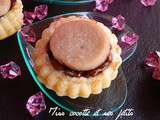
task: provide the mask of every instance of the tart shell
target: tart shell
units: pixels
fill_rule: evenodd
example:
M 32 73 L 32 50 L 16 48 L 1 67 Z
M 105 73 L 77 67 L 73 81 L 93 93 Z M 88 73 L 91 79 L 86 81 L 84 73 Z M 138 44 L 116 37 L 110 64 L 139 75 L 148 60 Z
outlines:
M 16 1 L 12 7 L 4 16 L 0 17 L 0 40 L 2 40 L 12 35 L 18 31 L 20 29 L 23 24 L 23 15 L 22 11 L 23 7 L 22 2 L 21 0 L 16 0 Z
M 115 79 L 117 77 L 118 73 L 118 69 L 120 66 L 122 62 L 122 60 L 120 56 L 121 54 L 121 49 L 118 45 L 117 43 L 118 43 L 117 37 L 113 34 L 112 34 L 110 30 L 101 23 L 97 22 L 95 23 L 98 24 L 104 30 L 109 33 L 110 33 L 110 39 L 111 49 L 110 54 L 112 58 L 112 59 L 108 67 L 101 73 L 93 77 L 92 76 L 88 77 L 72 77 L 63 73 L 62 71 L 57 71 L 59 70 L 54 69 L 49 59 L 49 57 L 46 51 L 46 46 L 50 39 L 54 31 L 55 26 L 57 22 L 53 22 L 49 27 L 43 31 L 41 39 L 36 43 L 36 48 L 33 53 L 32 56 L 34 63 L 34 68 L 36 72 L 40 82 L 42 83 L 48 88 L 54 91 L 55 91 L 58 96 L 67 96 L 73 99 L 77 98 L 78 97 L 87 98 L 92 94 L 99 94 L 101 93 L 103 89 L 110 87 L 111 81 Z M 71 16 L 66 19 L 68 19 L 72 20 L 74 17 L 74 21 L 77 17 Z M 58 21 L 65 21 L 65 19 L 67 18 L 62 18 Z M 88 20 L 85 18 L 84 18 L 84 19 Z

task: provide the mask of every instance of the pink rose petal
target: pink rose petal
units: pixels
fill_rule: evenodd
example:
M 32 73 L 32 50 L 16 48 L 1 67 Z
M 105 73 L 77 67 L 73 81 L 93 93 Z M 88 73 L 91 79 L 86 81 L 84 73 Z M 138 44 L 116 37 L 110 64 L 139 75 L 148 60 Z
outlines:
M 121 31 L 122 30 L 125 28 L 126 20 L 125 19 L 122 15 L 118 15 L 118 16 L 112 18 L 112 27 L 117 29 Z
M 149 6 L 154 6 L 156 4 L 157 0 L 141 0 L 141 2 L 144 6 L 148 7 Z
M 132 32 L 128 32 L 124 34 L 121 38 L 121 42 L 122 42 L 128 45 L 132 45 L 138 41 L 139 37 L 136 33 Z
M 12 61 L 4 65 L 1 65 L 0 68 L 0 74 L 2 77 L 3 78 L 13 79 L 16 78 L 16 77 L 21 75 L 21 72 L 20 67 L 14 62 Z
M 30 97 L 27 102 L 26 107 L 29 112 L 31 115 L 31 116 L 35 116 L 38 115 L 38 114 L 46 109 L 46 103 L 45 105 L 44 94 L 43 96 L 42 92 L 40 92 Z
M 36 36 L 35 31 L 34 33 L 31 29 L 27 28 L 29 29 L 26 28 L 21 30 L 22 39 L 25 40 L 30 43 L 35 43 L 36 41 Z
M 108 9 L 108 5 L 112 3 L 114 0 L 96 0 L 96 10 L 103 12 L 106 12 Z
M 148 70 L 152 73 L 152 77 L 158 80 L 160 80 L 160 52 L 158 51 L 152 51 L 154 52 L 150 52 L 147 56 L 144 62 L 146 70 Z
M 41 6 L 36 6 L 34 12 L 35 15 L 37 19 L 41 20 L 45 18 L 48 14 L 48 6 L 46 5 L 39 5 Z

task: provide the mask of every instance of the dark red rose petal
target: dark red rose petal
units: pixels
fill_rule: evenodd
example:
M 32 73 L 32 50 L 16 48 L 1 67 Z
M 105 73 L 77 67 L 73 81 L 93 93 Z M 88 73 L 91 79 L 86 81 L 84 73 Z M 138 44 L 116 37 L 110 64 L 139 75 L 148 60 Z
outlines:
M 0 74 L 2 78 L 6 78 L 11 79 L 17 78 L 16 77 L 21 75 L 21 72 L 20 67 L 14 62 L 12 61 L 4 65 L 1 65 L 0 68 Z
M 27 102 L 26 107 L 29 112 L 31 115 L 31 116 L 35 116 L 38 115 L 38 114 L 46 109 L 46 106 L 44 96 L 42 93 L 43 92 L 40 92 L 30 97 Z

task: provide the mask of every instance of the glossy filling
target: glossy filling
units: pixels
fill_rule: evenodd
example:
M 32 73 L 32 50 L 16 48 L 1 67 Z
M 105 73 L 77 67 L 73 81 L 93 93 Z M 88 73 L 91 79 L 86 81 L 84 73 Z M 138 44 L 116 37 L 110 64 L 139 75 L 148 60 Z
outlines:
M 86 77 L 93 77 L 101 73 L 106 69 L 107 69 L 108 66 L 112 60 L 111 54 L 107 59 L 106 59 L 104 63 L 101 64 L 101 65 L 94 69 L 86 71 L 79 71 L 73 70 L 62 64 L 57 61 L 52 54 L 53 53 L 49 50 L 51 49 L 48 49 L 47 52 L 49 56 L 50 60 L 52 64 L 55 69 L 61 71 L 67 75 L 71 76 L 72 77 L 83 77 L 81 76 Z

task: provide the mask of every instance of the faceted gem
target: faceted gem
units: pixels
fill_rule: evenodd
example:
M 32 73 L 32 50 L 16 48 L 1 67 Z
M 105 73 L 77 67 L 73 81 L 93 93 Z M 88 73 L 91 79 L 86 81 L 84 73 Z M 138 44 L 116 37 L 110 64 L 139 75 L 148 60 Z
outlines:
M 25 11 L 23 12 L 24 16 L 24 24 L 27 25 L 32 23 L 36 17 L 34 13 L 33 12 L 29 12 Z
M 24 16 L 24 25 L 27 25 L 33 23 L 36 18 L 39 20 L 41 20 L 45 18 L 48 14 L 48 6 L 46 5 L 39 5 L 41 6 L 36 6 L 34 10 L 34 12 L 30 12 L 26 11 L 23 12 Z
M 96 10 L 103 12 L 106 12 L 108 9 L 108 1 L 106 0 L 96 0 Z
M 152 51 L 154 52 L 150 52 L 147 56 L 144 62 L 146 70 L 148 70 L 152 73 L 152 77 L 158 80 L 160 80 L 160 52 L 158 51 Z
M 116 16 L 118 17 L 113 17 L 112 20 L 112 27 L 118 29 L 119 30 L 123 30 L 125 27 L 126 22 L 125 18 L 121 15 Z
M 148 68 L 152 68 L 152 69 L 157 67 L 159 65 L 160 59 L 160 52 L 156 51 L 152 52 L 150 52 L 147 56 L 145 60 L 145 64 Z
M 45 105 L 44 94 L 43 96 L 42 92 L 40 92 L 30 97 L 27 102 L 26 107 L 29 112 L 31 115 L 31 116 L 35 116 L 38 115 L 38 114 L 46 109 L 46 103 Z
M 144 6 L 148 7 L 146 6 L 154 6 L 156 4 L 157 0 L 141 0 L 141 2 Z
M 48 6 L 46 5 L 39 5 L 41 6 L 36 6 L 34 12 L 35 15 L 38 20 L 41 20 L 45 18 L 48 14 Z
M 121 42 L 126 43 L 128 45 L 132 45 L 138 41 L 139 37 L 136 33 L 132 32 L 128 32 L 124 34 L 121 38 Z
M 0 74 L 2 77 L 3 78 L 13 79 L 22 74 L 21 73 L 20 67 L 14 62 L 12 61 L 4 65 L 1 65 L 0 68 Z
M 108 5 L 110 4 L 115 0 L 96 0 L 96 10 L 97 10 L 101 12 L 106 12 L 108 9 Z
M 36 36 L 35 32 L 34 32 L 30 29 L 28 28 L 23 29 L 21 31 L 22 39 L 25 40 L 30 43 L 35 43 L 36 41 Z

